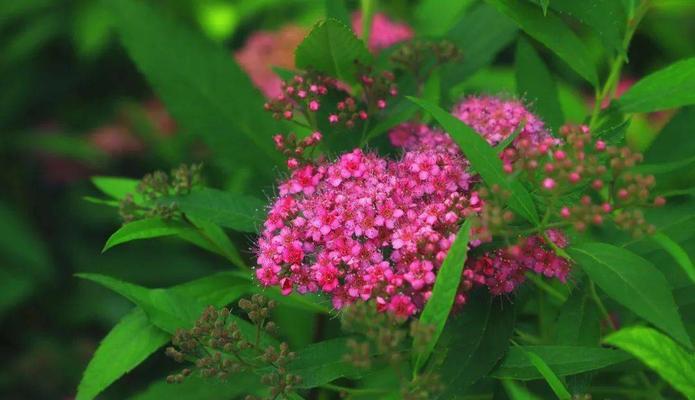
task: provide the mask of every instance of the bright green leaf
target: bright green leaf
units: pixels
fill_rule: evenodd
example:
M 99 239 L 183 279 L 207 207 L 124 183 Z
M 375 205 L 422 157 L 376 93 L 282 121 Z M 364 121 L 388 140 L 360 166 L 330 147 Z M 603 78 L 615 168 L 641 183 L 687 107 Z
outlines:
M 360 377 L 365 371 L 356 367 L 351 363 L 345 360 L 344 356 L 350 352 L 349 348 L 346 343 L 347 338 L 337 338 L 311 344 L 297 351 L 297 356 L 295 360 L 288 364 L 287 368 L 293 373 L 302 377 L 302 381 L 298 386 L 302 388 L 313 388 L 343 377 Z
M 195 229 L 180 222 L 174 221 L 167 221 L 160 218 L 150 218 L 131 222 L 124 225 L 109 237 L 103 249 L 105 251 L 117 245 L 125 243 L 130 241 L 183 234 L 187 231 L 195 232 Z
M 595 87 L 598 83 L 596 68 L 591 62 L 592 58 L 586 47 L 577 36 L 558 16 L 551 12 L 544 16 L 542 11 L 536 6 L 525 1 L 511 0 L 488 0 L 501 12 L 514 20 L 518 25 L 522 29 L 535 39 L 544 44 L 581 76 Z
M 92 183 L 101 191 L 105 194 L 117 200 L 123 200 L 128 194 L 132 194 L 134 201 L 138 204 L 142 203 L 142 196 L 136 191 L 139 181 L 134 179 L 118 177 L 96 176 L 91 178 Z
M 604 338 L 604 342 L 623 349 L 636 357 L 656 372 L 665 380 L 688 398 L 695 398 L 695 356 L 682 348 L 668 337 L 653 329 L 646 327 L 629 327 L 613 333 Z
M 85 400 L 93 398 L 123 375 L 133 369 L 158 349 L 169 341 L 170 335 L 151 324 L 142 309 L 136 308 L 120 320 L 102 341 L 91 359 L 78 388 L 76 400 Z
M 262 222 L 265 215 L 265 205 L 263 201 L 254 197 L 210 188 L 202 188 L 185 195 L 172 198 L 181 211 L 198 219 L 209 221 L 221 226 L 243 232 L 255 233 Z
M 555 81 L 550 71 L 533 47 L 528 41 L 520 37 L 517 44 L 515 65 L 516 77 L 516 86 L 517 94 L 526 100 L 529 104 L 531 109 L 537 113 L 553 130 L 557 130 L 564 122 L 564 118 Z
M 635 84 L 617 100 L 623 110 L 628 113 L 641 112 L 650 112 L 683 106 L 695 104 L 695 56 L 675 63 L 663 69 L 646 76 Z
M 327 19 L 316 24 L 310 33 L 298 47 L 295 52 L 295 63 L 297 68 L 304 69 L 311 68 L 348 82 L 355 82 L 357 78 L 357 68 L 356 61 L 366 65 L 371 61 L 371 56 L 363 42 L 359 40 L 347 25 L 335 19 Z
M 265 100 L 246 75 L 234 61 L 227 50 L 211 42 L 202 36 L 165 17 L 163 12 L 151 8 L 147 3 L 131 0 L 108 0 L 116 29 L 126 50 L 162 100 L 183 131 L 202 137 L 217 156 L 216 161 L 223 163 L 231 168 L 251 165 L 270 181 L 274 171 L 272 166 L 280 164 L 280 157 L 272 143 L 271 137 L 279 131 L 279 125 L 262 109 Z
M 664 250 L 670 254 L 691 280 L 695 283 L 695 267 L 687 252 L 676 242 L 668 236 L 660 231 L 650 237 L 661 246 Z
M 92 399 L 126 373 L 133 369 L 158 349 L 169 341 L 171 335 L 152 324 L 140 307 L 136 307 L 133 311 L 126 315 L 118 323 L 101 342 L 86 369 L 77 391 L 77 400 Z M 211 304 L 217 307 L 223 306 L 241 296 L 251 282 L 246 278 L 234 273 L 227 272 L 216 274 L 173 287 L 170 290 L 178 295 L 194 299 L 204 304 Z M 139 340 L 132 340 L 136 335 Z
M 507 394 L 511 400 L 540 400 L 540 399 L 522 387 L 512 381 L 508 380 L 503 380 L 503 385 Z
M 585 372 L 597 370 L 629 360 L 631 356 L 620 351 L 597 347 L 575 346 L 523 346 L 523 350 L 531 351 L 541 357 L 553 370 L 559 376 L 573 375 Z M 512 347 L 498 367 L 490 375 L 499 379 L 532 380 L 543 379 L 543 377 L 525 354 L 520 347 Z
M 602 243 L 585 243 L 570 248 L 569 253 L 595 283 L 609 296 L 629 309 L 636 314 L 668 333 L 677 340 L 690 348 L 692 343 L 684 327 L 668 283 L 662 273 L 647 260 L 625 249 Z
M 533 223 L 538 223 L 539 219 L 532 198 L 526 189 L 516 180 L 510 182 L 503 171 L 502 162 L 493 148 L 486 142 L 484 138 L 462 122 L 439 107 L 423 99 L 407 97 L 412 101 L 431 114 L 458 144 L 476 172 L 480 174 L 487 185 L 498 185 L 511 193 L 509 200 L 510 207 L 522 216 Z
M 571 395 L 564 384 L 548 364 L 544 360 L 544 359 L 532 351 L 525 350 L 521 347 L 519 347 L 531 363 L 540 373 L 558 398 L 562 400 L 570 400 Z
M 468 243 L 471 223 L 469 219 L 460 229 L 439 270 L 431 295 L 426 304 L 419 319 L 420 324 L 434 326 L 434 331 L 421 352 L 414 351 L 413 356 L 415 363 L 414 367 L 416 371 L 424 365 L 435 346 L 444 328 L 451 311 L 458 288 L 468 251 Z

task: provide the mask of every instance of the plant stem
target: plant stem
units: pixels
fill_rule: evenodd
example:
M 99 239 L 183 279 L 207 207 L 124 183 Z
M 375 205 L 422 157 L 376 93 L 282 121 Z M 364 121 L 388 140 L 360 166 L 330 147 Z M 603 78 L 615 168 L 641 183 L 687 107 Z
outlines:
M 595 98 L 595 102 L 590 121 L 589 128 L 593 132 L 596 126 L 603 102 L 608 98 L 613 97 L 617 84 L 619 80 L 623 64 L 628 62 L 627 53 L 631 40 L 639 24 L 651 5 L 651 0 L 644 0 L 640 5 L 635 14 L 627 23 L 627 27 L 623 41 L 623 53 L 616 56 L 611 65 L 610 71 L 605 83 L 600 91 L 597 87 Z
M 590 294 L 599 309 L 599 310 L 606 321 L 610 329 L 613 331 L 617 330 L 617 328 L 611 317 L 599 296 L 596 290 L 595 284 L 593 280 L 589 279 L 589 286 Z

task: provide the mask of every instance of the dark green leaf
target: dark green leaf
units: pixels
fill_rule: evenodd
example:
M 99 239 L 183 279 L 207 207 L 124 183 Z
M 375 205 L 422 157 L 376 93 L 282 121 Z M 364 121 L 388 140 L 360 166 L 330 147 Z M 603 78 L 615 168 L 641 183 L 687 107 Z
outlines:
M 294 373 L 302 377 L 302 381 L 298 386 L 302 388 L 313 388 L 331 382 L 336 379 L 344 377 L 360 377 L 364 371 L 356 367 L 351 363 L 344 360 L 344 356 L 350 351 L 346 344 L 347 338 L 337 338 L 311 344 L 304 348 L 297 351 L 297 356 L 295 360 L 288 364 L 288 369 Z
M 489 0 L 501 12 L 514 20 L 521 29 L 546 46 L 556 54 L 581 76 L 594 86 L 599 85 L 595 66 L 591 62 L 592 58 L 585 46 L 572 30 L 556 15 L 551 12 L 544 16 L 541 10 L 536 6 L 525 1 L 511 0 Z
M 512 42 L 516 35 L 518 30 L 514 22 L 506 16 L 501 14 L 493 7 L 487 4 L 481 4 L 465 14 L 445 37 L 450 40 L 462 51 L 463 55 L 460 62 L 452 65 L 445 65 L 443 69 L 443 87 L 448 88 L 463 81 L 479 69 L 491 63 L 495 56 L 508 45 Z M 495 29 L 489 29 L 492 25 Z
M 663 69 L 649 75 L 639 81 L 620 97 L 619 104 L 624 111 L 629 113 L 640 112 L 649 112 L 695 104 L 695 56 L 675 63 Z
M 684 327 L 668 283 L 662 273 L 649 262 L 643 258 L 625 249 L 602 243 L 584 243 L 569 249 L 569 253 L 572 257 L 598 286 L 612 298 L 626 307 L 636 314 L 668 333 L 678 341 L 691 348 L 692 343 Z
M 532 351 L 524 350 L 521 346 L 519 348 L 525 355 L 530 362 L 543 377 L 558 398 L 562 400 L 570 400 L 571 395 L 565 386 L 552 369 L 545 361 L 542 357 Z
M 255 233 L 262 222 L 265 215 L 265 205 L 261 200 L 254 197 L 210 188 L 204 188 L 174 198 L 176 204 L 181 211 L 198 219 L 209 221 L 221 226 L 243 232 Z
M 668 337 L 653 329 L 646 327 L 629 327 L 613 333 L 605 338 L 605 342 L 620 348 L 635 356 L 652 369 L 657 372 L 660 376 L 688 398 L 695 398 L 695 356 L 682 348 Z
M 528 101 L 530 108 L 538 114 L 553 130 L 557 130 L 564 122 L 564 118 L 561 106 L 559 101 L 558 92 L 555 81 L 549 70 L 543 61 L 528 41 L 520 37 L 517 44 L 515 65 L 516 77 L 516 86 L 517 94 Z
M 181 384 L 172 384 L 162 380 L 151 385 L 144 391 L 132 397 L 131 400 L 160 400 L 165 399 L 188 400 L 228 400 L 250 394 L 259 393 L 264 386 L 260 384 L 259 377 L 251 373 L 242 373 L 240 374 L 235 374 L 233 379 L 226 381 L 222 381 L 215 379 L 208 379 L 197 376 L 192 376 L 188 378 Z
M 420 324 L 434 326 L 434 330 L 431 338 L 425 345 L 422 352 L 413 351 L 413 356 L 415 363 L 415 371 L 419 370 L 426 362 L 433 350 L 442 332 L 449 317 L 459 285 L 468 251 L 468 243 L 471 223 L 469 219 L 461 227 L 438 273 L 431 295 L 426 304 L 419 319 Z
M 523 349 L 534 353 L 541 357 L 553 370 L 559 376 L 573 375 L 589 371 L 597 370 L 629 360 L 631 356 L 620 351 L 595 347 L 573 346 L 524 346 Z M 496 378 L 503 379 L 530 380 L 543 379 L 543 377 L 521 349 L 517 347 L 512 347 L 502 362 L 490 375 Z
M 513 307 L 509 304 L 500 304 L 499 299 L 494 299 L 485 295 L 474 295 L 469 301 L 462 313 L 448 321 L 444 332 L 432 357 L 444 359 L 440 365 L 436 368 L 446 388 L 444 393 L 438 398 L 445 399 L 451 398 L 454 394 L 459 395 L 464 394 L 471 385 L 489 373 L 503 356 L 508 348 L 508 343 L 513 329 L 515 316 Z
M 279 126 L 263 109 L 264 100 L 226 50 L 210 42 L 201 36 L 164 17 L 162 12 L 157 11 L 143 2 L 131 0 L 111 0 L 107 3 L 111 8 L 115 26 L 127 51 L 163 101 L 174 118 L 186 132 L 202 136 L 218 157 L 217 161 L 231 167 L 253 165 L 256 170 L 271 179 L 273 171 L 273 165 L 280 162 L 280 155 L 274 148 L 271 138 L 279 130 Z
M 682 109 L 675 115 L 661 131 L 649 148 L 645 153 L 645 163 L 649 164 L 666 163 L 687 159 L 695 156 L 695 140 L 692 140 L 692 127 L 695 126 L 695 106 L 690 106 Z
M 493 148 L 486 142 L 484 138 L 462 122 L 437 106 L 425 100 L 407 97 L 412 101 L 431 114 L 459 145 L 475 171 L 480 174 L 487 185 L 498 185 L 503 189 L 508 190 L 511 194 L 509 202 L 511 208 L 532 223 L 539 223 L 538 215 L 531 197 L 527 190 L 516 180 L 510 182 L 503 171 L 502 162 Z
M 599 344 L 600 332 L 600 314 L 598 309 L 586 291 L 582 288 L 575 288 L 571 295 L 562 307 L 558 317 L 555 343 L 562 345 L 589 346 L 595 346 Z
M 359 40 L 347 25 L 335 19 L 327 19 L 316 24 L 310 33 L 298 47 L 295 52 L 295 63 L 297 68 L 304 69 L 311 68 L 341 79 L 347 82 L 355 82 L 357 78 L 357 68 L 356 61 L 366 65 L 371 61 L 371 56 L 363 42 Z
M 427 36 L 441 36 L 451 29 L 452 27 L 464 13 L 475 1 L 470 0 L 421 0 L 414 12 L 416 19 L 416 30 L 420 35 Z
M 599 37 L 607 50 L 620 54 L 624 53 L 623 44 L 627 20 L 625 9 L 621 3 L 621 0 L 583 0 L 579 2 L 575 0 L 552 0 L 549 7 L 560 14 L 567 14 L 592 29 Z

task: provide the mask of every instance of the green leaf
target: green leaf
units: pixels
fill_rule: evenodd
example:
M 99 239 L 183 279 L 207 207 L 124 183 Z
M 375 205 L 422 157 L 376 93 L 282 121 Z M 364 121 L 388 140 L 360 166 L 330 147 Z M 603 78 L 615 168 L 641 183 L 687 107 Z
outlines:
M 556 326 L 555 343 L 562 345 L 589 346 L 595 346 L 599 344 L 600 334 L 600 314 L 598 309 L 586 291 L 581 288 L 576 288 L 562 307 L 559 314 Z
M 496 55 L 512 42 L 518 31 L 514 21 L 501 14 L 493 7 L 487 4 L 480 4 L 464 15 L 446 35 L 446 39 L 451 40 L 464 54 L 459 63 L 443 65 L 443 87 L 448 88 L 463 81 L 481 68 L 491 63 Z M 496 29 L 488 29 L 493 25 Z
M 223 229 L 214 223 L 205 220 L 201 220 L 191 216 L 187 216 L 190 221 L 198 229 L 195 233 L 195 238 L 200 238 L 213 247 L 211 251 L 221 255 L 226 258 L 234 264 L 238 266 L 248 268 L 248 266 L 241 256 L 236 246 L 231 241 Z
M 503 380 L 503 385 L 507 394 L 511 400 L 540 400 L 540 399 L 524 388 L 520 386 L 512 381 L 508 380 Z
M 499 11 L 513 19 L 518 25 L 522 29 L 535 39 L 544 44 L 581 76 L 594 86 L 598 85 L 596 68 L 591 61 L 593 59 L 585 46 L 572 30 L 556 15 L 552 12 L 545 16 L 539 8 L 528 2 L 513 0 L 489 0 Z
M 526 100 L 529 104 L 531 109 L 539 115 L 555 132 L 564 122 L 564 118 L 555 81 L 550 71 L 533 47 L 528 41 L 520 37 L 517 44 L 515 65 L 516 77 L 516 88 L 517 94 Z
M 347 338 L 337 338 L 311 344 L 296 352 L 297 356 L 294 360 L 287 365 L 288 370 L 302 377 L 302 382 L 297 386 L 301 388 L 310 388 L 317 387 L 343 377 L 354 378 L 360 377 L 365 371 L 356 367 L 351 363 L 344 360 L 344 356 L 350 351 L 346 344 Z
M 419 35 L 428 36 L 441 36 L 451 29 L 458 20 L 475 1 L 470 0 L 423 0 L 419 2 L 413 14 L 416 19 L 415 23 L 416 29 Z
M 264 99 L 226 50 L 180 24 L 165 18 L 161 12 L 150 7 L 146 3 L 132 0 L 108 0 L 116 29 L 126 50 L 162 100 L 184 132 L 201 136 L 216 155 L 216 160 L 231 168 L 251 165 L 269 181 L 274 174 L 273 165 L 280 165 L 280 155 L 274 148 L 271 138 L 281 127 L 263 109 Z
M 122 318 L 102 341 L 91 359 L 78 388 L 76 400 L 84 400 L 93 398 L 123 375 L 131 370 L 141 363 L 154 352 L 169 341 L 170 335 L 151 324 L 143 311 L 138 307 Z
M 691 280 L 695 284 L 695 266 L 687 253 L 678 243 L 662 232 L 658 232 L 651 236 L 653 240 L 659 244 L 666 252 L 670 254 Z
M 636 314 L 668 333 L 677 340 L 692 349 L 692 343 L 684 327 L 668 283 L 662 273 L 649 262 L 643 258 L 625 249 L 602 243 L 585 243 L 570 248 L 569 253 L 595 283 L 612 298 L 626 307 Z
M 624 53 L 623 40 L 625 33 L 627 21 L 627 16 L 625 10 L 620 0 L 584 0 L 580 2 L 573 0 L 553 0 L 549 3 L 551 9 L 561 14 L 566 14 L 574 18 L 594 31 L 603 43 L 605 48 L 610 51 L 620 54 Z
M 604 368 L 629 360 L 630 356 L 624 352 L 597 347 L 573 346 L 550 346 L 534 346 L 512 347 L 500 365 L 489 375 L 499 379 L 532 380 L 543 379 L 543 377 L 526 355 L 523 350 L 530 351 L 542 358 L 548 366 L 550 366 L 557 375 L 562 376 L 572 375 Z
M 355 82 L 357 78 L 357 62 L 367 65 L 371 60 L 371 56 L 363 42 L 359 40 L 347 25 L 335 19 L 327 19 L 316 24 L 310 33 L 295 50 L 295 63 L 297 68 L 305 69 L 311 68 L 335 77 L 347 82 Z
M 449 320 L 433 356 L 444 358 L 435 370 L 440 374 L 442 382 L 446 388 L 444 393 L 437 398 L 444 399 L 452 398 L 454 394 L 459 395 L 464 394 L 471 385 L 490 372 L 507 351 L 514 324 L 515 315 L 513 307 L 509 304 L 500 304 L 499 300 L 479 292 L 472 296 L 461 314 Z
M 641 112 L 650 112 L 683 106 L 695 104 L 695 57 L 682 60 L 643 78 L 635 84 L 617 100 L 623 110 L 628 113 Z
M 532 199 L 528 192 L 518 180 L 510 181 L 503 171 L 502 163 L 494 148 L 487 143 L 484 138 L 462 122 L 439 107 L 425 100 L 408 96 L 409 99 L 431 114 L 459 145 L 475 171 L 480 174 L 485 183 L 491 186 L 495 184 L 511 193 L 509 203 L 511 208 L 532 223 L 536 224 L 540 221 Z
M 460 229 L 438 272 L 431 296 L 428 300 L 419 319 L 420 323 L 424 325 L 432 325 L 434 329 L 433 333 L 422 352 L 413 351 L 414 368 L 417 372 L 427 361 L 444 329 L 446 322 L 449 317 L 459 285 L 468 251 L 468 245 L 471 221 L 467 220 Z
M 104 252 L 113 247 L 130 241 L 183 234 L 187 231 L 195 233 L 195 229 L 183 223 L 176 221 L 167 221 L 160 218 L 147 219 L 139 220 L 125 224 L 109 237 L 102 251 Z
M 613 333 L 605 338 L 604 342 L 620 348 L 630 353 L 656 372 L 665 380 L 688 398 L 695 398 L 695 356 L 682 348 L 668 337 L 653 329 L 646 327 L 629 327 Z
M 546 14 L 547 16 L 547 11 L 550 4 L 550 0 L 540 0 L 540 4 L 542 8 L 544 17 Z
M 572 396 L 560 379 L 548 364 L 544 360 L 544 359 L 532 351 L 524 350 L 521 346 L 520 349 L 531 363 L 540 373 L 558 398 L 562 400 L 569 400 Z
M 265 217 L 265 204 L 260 199 L 250 196 L 208 188 L 202 188 L 185 195 L 178 196 L 172 198 L 180 210 L 186 214 L 198 219 L 209 221 L 221 226 L 243 232 L 255 233 Z
M 152 324 L 149 319 L 140 307 L 136 307 L 133 311 L 123 317 L 102 341 L 86 368 L 77 391 L 77 400 L 92 399 L 126 373 L 133 369 L 158 349 L 169 341 L 171 335 Z M 223 306 L 241 296 L 250 283 L 248 279 L 237 274 L 228 272 L 216 274 L 173 287 L 170 290 L 178 295 L 195 299 L 204 304 L 211 304 L 218 307 Z M 136 335 L 139 340 L 132 340 Z
M 92 183 L 103 193 L 117 200 L 122 200 L 129 194 L 133 194 L 133 200 L 138 204 L 142 204 L 142 196 L 136 191 L 139 181 L 134 179 L 118 177 L 96 176 L 91 178 Z
M 695 126 L 695 106 L 690 106 L 682 109 L 675 115 L 661 131 L 644 155 L 644 161 L 649 164 L 668 163 L 678 160 L 690 159 L 695 156 L 695 142 L 692 138 L 692 127 Z

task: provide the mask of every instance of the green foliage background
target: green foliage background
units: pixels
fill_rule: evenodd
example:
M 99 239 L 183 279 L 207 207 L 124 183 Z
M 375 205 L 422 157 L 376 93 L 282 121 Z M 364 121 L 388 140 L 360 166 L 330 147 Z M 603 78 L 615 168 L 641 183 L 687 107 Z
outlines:
M 269 138 L 284 126 L 263 111 L 263 98 L 230 56 L 254 30 L 273 30 L 289 22 L 309 28 L 327 16 L 348 22 L 338 0 L 225 0 L 109 1 L 26 0 L 0 3 L 0 303 L 0 397 L 10 399 L 74 397 L 90 358 L 95 365 L 80 386 L 80 399 L 101 393 L 101 399 L 228 398 L 253 387 L 255 380 L 241 376 L 235 383 L 211 385 L 196 380 L 179 387 L 166 386 L 161 379 L 175 367 L 158 350 L 177 326 L 185 326 L 206 304 L 226 305 L 255 287 L 235 268 L 253 264 L 252 237 L 282 166 Z M 460 357 L 443 359 L 444 379 L 451 384 L 443 399 L 465 389 L 473 396 L 497 390 L 494 397 L 516 399 L 561 396 L 564 385 L 572 391 L 585 389 L 593 370 L 606 367 L 594 382 L 597 398 L 654 398 L 651 392 L 639 392 L 634 372 L 646 371 L 648 381 L 664 380 L 664 398 L 695 396 L 692 340 L 695 336 L 695 220 L 694 184 L 695 140 L 695 4 L 687 0 L 654 1 L 626 51 L 627 19 L 639 9 L 637 0 L 575 0 L 509 1 L 384 0 L 375 2 L 377 10 L 410 23 L 422 37 L 447 37 L 463 50 L 462 61 L 442 68 L 421 106 L 472 153 L 468 156 L 477 166 L 497 157 L 432 103 L 447 105 L 461 96 L 474 93 L 522 95 L 553 129 L 565 121 L 591 123 L 594 131 L 609 138 L 625 135 L 628 144 L 645 152 L 645 163 L 658 176 L 659 192 L 669 196 L 669 207 L 648 213 L 661 235 L 638 242 L 607 230 L 596 235 L 612 245 L 584 243 L 569 252 L 583 266 L 576 283 L 591 281 L 572 290 L 555 284 L 542 290 L 530 283 L 511 301 L 480 300 L 443 332 L 440 341 Z M 181 206 L 200 219 L 195 230 L 148 221 L 144 227 L 111 235 L 120 224 L 115 210 L 91 200 L 105 192 L 113 201 L 132 189 L 132 180 L 89 180 L 92 175 L 138 178 L 148 172 L 203 160 L 209 188 Z M 281 334 L 311 362 L 294 366 L 305 374 L 306 388 L 358 373 L 339 361 L 346 347 L 341 340 L 309 345 L 325 307 L 300 298 L 280 306 L 275 317 L 286 329 Z M 317 65 L 349 80 L 349 60 L 372 58 L 336 24 L 323 23 L 297 53 L 298 66 Z M 93 147 L 88 135 L 99 127 L 127 119 L 146 150 L 113 158 Z M 616 67 L 638 84 L 589 122 L 595 92 L 607 88 Z M 157 95 L 176 119 L 179 131 L 167 140 L 157 136 L 142 104 Z M 601 348 L 601 312 L 591 300 L 598 292 L 621 317 L 620 325 L 647 325 L 659 328 L 633 327 L 602 339 L 624 351 Z M 385 121 L 368 131 L 375 144 L 388 127 L 411 116 L 417 109 L 405 99 Z M 512 206 L 531 221 L 538 219 L 527 192 L 511 184 L 516 195 Z M 494 166 L 477 167 L 484 179 L 507 185 Z M 507 348 L 510 338 L 519 339 L 516 329 L 537 335 L 522 346 Z M 128 242 L 139 235 L 158 239 Z M 349 10 L 359 9 L 357 2 L 346 1 Z M 375 56 L 374 63 L 386 63 L 386 56 Z M 201 250 L 201 230 L 209 241 Z M 366 384 L 382 385 L 377 376 Z M 625 393 L 609 391 L 619 385 Z M 619 268 L 630 265 L 628 276 Z

